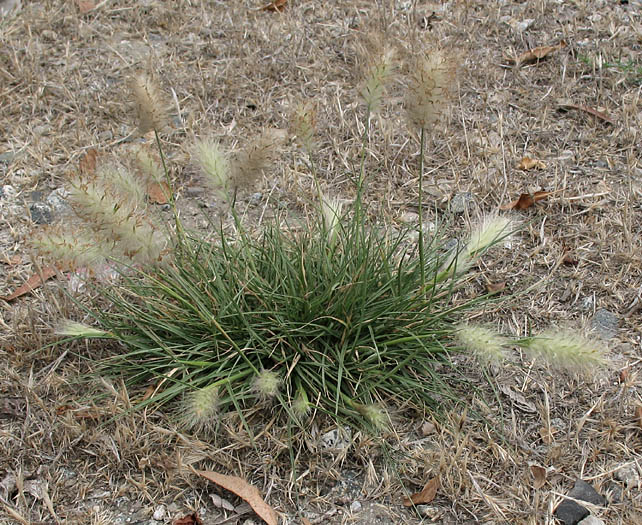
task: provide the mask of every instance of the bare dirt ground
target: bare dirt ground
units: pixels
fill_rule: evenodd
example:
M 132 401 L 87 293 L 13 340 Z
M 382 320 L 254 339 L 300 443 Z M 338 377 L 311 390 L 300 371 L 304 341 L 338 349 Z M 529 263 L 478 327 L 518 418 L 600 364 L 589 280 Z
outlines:
M 199 207 L 209 201 L 187 156 L 192 138 L 212 134 L 231 147 L 264 127 L 286 128 L 294 102 L 303 99 L 318 104 L 319 164 L 328 192 L 350 195 L 350 174 L 360 145 L 359 115 L 360 45 L 383 39 L 398 50 L 399 61 L 435 43 L 449 52 L 457 67 L 457 94 L 447 129 L 435 133 L 428 160 L 432 212 L 452 217 L 454 230 L 463 229 L 477 214 L 495 211 L 527 192 L 551 191 L 551 196 L 526 209 L 506 211 L 526 226 L 480 267 L 471 288 L 481 294 L 489 283 L 504 283 L 515 296 L 482 314 L 485 319 L 513 335 L 548 326 L 594 327 L 610 350 L 611 367 L 588 378 L 555 372 L 524 359 L 489 372 L 498 388 L 494 393 L 471 361 L 460 360 L 480 389 L 465 399 L 485 420 L 468 417 L 464 410 L 445 414 L 444 421 L 401 415 L 385 446 L 359 432 L 344 452 L 321 451 L 313 439 L 290 451 L 286 430 L 268 425 L 253 448 L 241 428 L 228 423 L 214 441 L 183 433 L 162 413 L 136 413 L 112 421 L 110 416 L 129 405 L 127 394 L 115 384 L 105 406 L 86 406 L 76 377 L 89 366 L 80 356 L 105 351 L 95 347 L 42 347 L 52 340 L 51 326 L 73 306 L 54 281 L 27 297 L 0 304 L 0 520 L 9 523 L 167 523 L 196 511 L 205 524 L 245 522 L 210 496 L 217 494 L 240 503 L 194 474 L 191 467 L 241 476 L 258 487 L 287 523 L 557 523 L 552 512 L 580 477 L 594 486 L 609 503 L 590 509 L 607 524 L 642 524 L 642 164 L 640 158 L 642 114 L 642 5 L 639 0 L 541 0 L 529 2 L 315 1 L 289 0 L 283 13 L 259 10 L 260 1 L 22 1 L 20 10 L 0 17 L 0 294 L 8 294 L 35 271 L 25 242 L 35 226 L 33 201 L 43 201 L 78 169 L 78 162 L 91 147 L 118 157 L 130 146 L 134 129 L 126 80 L 139 70 L 155 74 L 175 109 L 172 129 L 164 135 L 185 215 L 200 225 Z M 373 203 L 386 198 L 380 211 L 399 222 L 416 220 L 418 146 L 407 130 L 400 104 L 402 85 L 391 86 L 381 115 L 375 118 L 367 162 Z M 246 202 L 260 210 L 264 204 L 299 209 L 313 190 L 311 178 L 291 145 L 271 175 Z M 442 484 L 423 516 L 401 505 L 402 496 L 422 488 L 434 476 Z M 516 66 L 509 61 L 536 46 L 558 46 L 543 60 Z M 525 156 L 542 161 L 538 168 L 517 169 Z M 470 203 L 464 214 L 452 211 L 462 199 Z M 297 458 L 297 471 L 292 473 L 290 453 Z M 312 428 L 313 436 L 331 428 Z

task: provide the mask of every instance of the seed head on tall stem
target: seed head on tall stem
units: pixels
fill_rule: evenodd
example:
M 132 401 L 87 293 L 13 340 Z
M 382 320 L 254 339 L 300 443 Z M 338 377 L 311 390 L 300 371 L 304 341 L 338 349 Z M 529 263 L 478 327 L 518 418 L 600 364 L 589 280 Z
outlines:
M 445 113 L 452 90 L 454 75 L 454 70 L 446 55 L 439 50 L 434 50 L 419 57 L 411 70 L 405 103 L 408 120 L 412 128 L 420 130 L 420 157 L 418 198 L 419 216 L 419 246 L 420 266 L 422 286 L 425 286 L 425 265 L 423 219 L 423 179 L 425 142 L 427 137 L 427 133 L 432 132 L 435 125 Z

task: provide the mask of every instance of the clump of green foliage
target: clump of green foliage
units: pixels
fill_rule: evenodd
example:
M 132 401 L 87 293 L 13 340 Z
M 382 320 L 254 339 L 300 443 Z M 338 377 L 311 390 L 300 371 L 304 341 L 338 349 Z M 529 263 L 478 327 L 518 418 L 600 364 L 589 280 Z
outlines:
M 58 333 L 73 338 L 107 338 L 118 342 L 122 350 L 99 364 L 102 373 L 123 377 L 127 385 L 157 386 L 146 403 L 172 403 L 183 425 L 194 430 L 212 430 L 224 410 L 237 410 L 244 418 L 258 407 L 280 410 L 291 422 L 305 427 L 316 413 L 379 430 L 390 424 L 389 406 L 437 407 L 450 391 L 436 366 L 449 363 L 449 353 L 468 349 L 485 360 L 502 359 L 508 346 L 516 344 L 555 357 L 550 345 L 536 338 L 509 341 L 485 329 L 461 324 L 463 313 L 485 299 L 454 303 L 453 296 L 463 277 L 482 254 L 510 232 L 510 220 L 495 216 L 484 218 L 460 247 L 448 252 L 438 231 L 427 238 L 423 224 L 423 182 L 425 139 L 446 109 L 454 77 L 445 55 L 437 51 L 419 57 L 407 82 L 408 121 L 420 136 L 418 243 L 413 241 L 414 230 L 396 231 L 366 218 L 364 198 L 367 181 L 364 159 L 373 112 L 381 105 L 387 83 L 394 74 L 394 55 L 385 49 L 372 63 L 360 92 L 365 105 L 362 165 L 354 177 L 356 191 L 353 203 L 345 211 L 337 199 L 326 197 L 316 176 L 317 202 L 302 231 L 278 220 L 250 233 L 236 214 L 236 192 L 250 186 L 274 161 L 282 135 L 268 130 L 232 156 L 210 139 L 197 142 L 193 156 L 214 193 L 227 203 L 233 226 L 231 230 L 219 225 L 215 240 L 185 230 L 175 209 L 174 224 L 163 229 L 151 216 L 136 176 L 121 169 L 103 170 L 72 185 L 72 203 L 91 234 L 102 242 L 91 244 L 89 236 L 50 230 L 35 241 L 41 252 L 76 265 L 107 261 L 118 266 L 121 276 L 113 283 L 98 283 L 101 299 L 109 307 L 88 309 L 99 328 L 72 323 L 62 324 Z M 146 76 L 133 82 L 141 131 L 154 130 L 162 164 L 157 167 L 149 155 L 137 158 L 143 171 L 157 181 L 159 172 L 167 175 L 159 132 L 167 119 L 158 90 Z M 293 117 L 294 129 L 302 147 L 310 152 L 314 143 L 314 111 L 308 106 L 300 106 Z M 574 339 L 571 350 L 600 362 L 601 355 Z

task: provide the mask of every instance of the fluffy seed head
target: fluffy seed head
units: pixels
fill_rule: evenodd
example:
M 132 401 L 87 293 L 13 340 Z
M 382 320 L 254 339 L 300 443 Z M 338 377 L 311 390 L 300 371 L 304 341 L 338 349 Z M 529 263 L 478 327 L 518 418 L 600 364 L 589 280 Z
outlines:
M 460 274 L 469 270 L 477 256 L 486 249 L 496 242 L 503 236 L 507 234 L 511 225 L 510 219 L 494 215 L 490 215 L 485 217 L 473 228 L 468 242 L 464 248 L 453 252 L 447 257 L 446 261 L 442 266 L 437 278 L 438 283 L 456 274 Z
M 314 148 L 314 137 L 316 129 L 316 108 L 310 103 L 300 103 L 297 106 L 291 119 L 291 129 L 297 140 L 309 154 Z
M 140 147 L 135 151 L 135 164 L 143 180 L 148 184 L 154 182 L 158 184 L 164 181 L 165 178 L 162 169 L 157 161 L 146 148 Z
M 523 348 L 533 357 L 542 357 L 551 364 L 565 369 L 590 371 L 591 369 L 605 365 L 607 361 L 605 356 L 606 350 L 605 346 L 598 340 L 589 341 L 579 333 L 568 330 L 549 330 L 539 335 L 518 343 Z
M 410 80 L 406 100 L 406 110 L 410 124 L 416 128 L 430 130 L 444 114 L 451 94 L 454 77 L 454 69 L 445 55 L 439 50 L 434 50 L 418 58 L 410 75 Z
M 207 431 L 213 429 L 216 425 L 217 421 L 219 397 L 219 390 L 218 385 L 213 384 L 208 386 L 194 390 L 186 394 L 180 408 L 179 418 L 184 427 L 190 430 L 199 431 Z
M 355 408 L 370 424 L 375 430 L 384 430 L 388 428 L 390 422 L 388 413 L 378 403 L 366 404 L 354 403 Z
M 275 397 L 278 393 L 281 383 L 281 379 L 278 373 L 268 370 L 264 370 L 255 377 L 253 386 L 258 395 L 263 399 L 270 399 Z
M 505 354 L 504 346 L 506 342 L 502 336 L 486 327 L 477 325 L 460 324 L 457 329 L 456 337 L 460 345 L 475 355 L 480 360 L 484 362 L 499 362 L 505 359 Z
M 380 108 L 386 85 L 392 76 L 394 69 L 394 50 L 390 48 L 385 48 L 376 58 L 371 61 L 368 71 L 359 92 L 370 112 L 375 112 Z
M 118 196 L 118 200 L 122 202 L 126 201 L 131 208 L 137 210 L 143 210 L 146 205 L 146 188 L 142 181 L 130 171 L 122 166 L 114 165 L 106 165 L 100 167 L 96 173 L 96 179 L 100 180 L 103 185 L 111 190 L 113 194 Z
M 144 134 L 152 130 L 160 131 L 164 128 L 168 121 L 168 108 L 164 100 L 161 92 L 158 86 L 148 74 L 144 73 L 140 73 L 134 77 L 131 83 L 138 123 L 139 133 Z
M 100 338 L 109 337 L 113 335 L 106 331 L 98 329 L 82 323 L 69 320 L 63 320 L 57 327 L 54 332 L 56 335 L 68 337 L 89 338 Z
M 211 190 L 224 200 L 229 198 L 230 165 L 228 160 L 219 144 L 210 140 L 206 140 L 195 143 L 195 154 L 196 161 L 206 178 L 207 183 Z
M 473 257 L 483 251 L 508 233 L 511 225 L 511 220 L 505 217 L 491 215 L 483 218 L 477 226 L 473 228 L 470 238 L 465 250 L 468 256 Z
M 51 227 L 36 233 L 30 240 L 30 244 L 38 254 L 51 261 L 55 261 L 58 267 L 66 269 L 75 269 L 81 267 L 91 267 L 100 265 L 108 257 L 112 247 L 104 240 L 97 239 L 93 236 L 88 236 L 82 232 L 65 230 L 57 227 Z
M 275 160 L 281 145 L 284 141 L 286 137 L 286 133 L 282 130 L 274 129 L 270 129 L 265 131 L 238 153 L 232 165 L 231 186 L 234 190 L 247 189 L 256 183 L 262 172 L 271 166 Z
M 340 227 L 340 223 L 342 212 L 342 203 L 336 198 L 324 198 L 322 200 L 322 214 L 325 228 L 328 235 L 328 238 L 330 245 L 334 245 Z
M 310 408 L 310 404 L 308 398 L 304 391 L 300 391 L 296 396 L 292 404 L 292 409 L 296 417 L 301 418 L 305 416 L 309 412 Z
M 137 208 L 136 198 L 128 199 L 105 178 L 88 177 L 74 180 L 70 186 L 68 199 L 76 214 L 85 221 L 105 245 L 109 242 L 111 249 L 109 255 L 116 257 L 123 256 L 135 262 L 143 264 L 154 264 L 160 262 L 164 255 L 168 242 L 167 236 L 154 222 L 145 210 Z

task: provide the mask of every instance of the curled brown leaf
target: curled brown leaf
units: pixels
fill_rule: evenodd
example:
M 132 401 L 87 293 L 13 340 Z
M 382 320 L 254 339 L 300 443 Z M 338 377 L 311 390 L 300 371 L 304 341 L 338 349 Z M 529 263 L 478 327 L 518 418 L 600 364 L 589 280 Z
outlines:
M 407 507 L 420 504 L 427 504 L 433 501 L 440 486 L 440 481 L 438 477 L 436 477 L 429 480 L 421 491 L 411 496 L 410 498 L 404 496 L 403 505 Z

